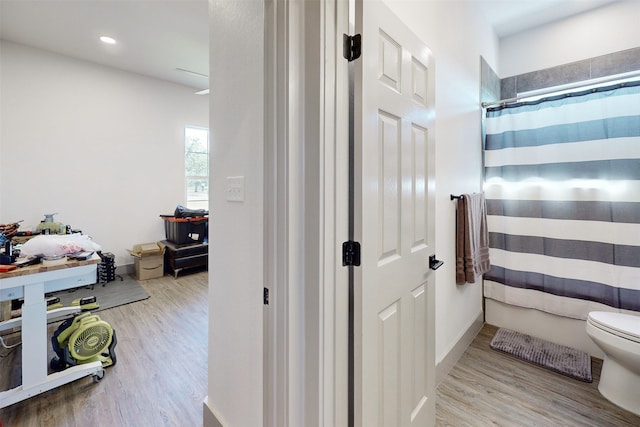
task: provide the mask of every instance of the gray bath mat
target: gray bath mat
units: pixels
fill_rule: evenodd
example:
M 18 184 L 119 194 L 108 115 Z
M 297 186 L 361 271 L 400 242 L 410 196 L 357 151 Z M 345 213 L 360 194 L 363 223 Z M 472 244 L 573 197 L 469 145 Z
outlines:
M 591 360 L 588 354 L 579 350 L 557 344 L 508 329 L 499 328 L 490 344 L 491 348 L 507 353 L 523 360 L 585 382 L 592 382 Z

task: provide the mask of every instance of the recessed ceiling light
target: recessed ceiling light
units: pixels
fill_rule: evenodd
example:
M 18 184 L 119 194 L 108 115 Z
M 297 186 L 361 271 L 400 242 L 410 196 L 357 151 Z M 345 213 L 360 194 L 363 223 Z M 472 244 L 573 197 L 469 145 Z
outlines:
M 100 39 L 103 43 L 110 44 L 116 44 L 116 40 L 110 37 L 106 36 L 101 36 Z

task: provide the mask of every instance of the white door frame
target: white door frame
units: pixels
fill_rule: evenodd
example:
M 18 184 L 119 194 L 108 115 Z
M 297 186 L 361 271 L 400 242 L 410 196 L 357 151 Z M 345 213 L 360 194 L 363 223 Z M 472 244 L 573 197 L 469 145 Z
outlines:
M 289 376 L 288 363 L 288 337 L 287 272 L 287 198 L 285 180 L 287 168 L 282 165 L 286 161 L 287 119 L 285 106 L 288 92 L 287 87 L 286 53 L 288 26 L 286 19 L 287 2 L 265 1 L 265 155 L 264 214 L 265 220 L 264 275 L 266 282 L 264 286 L 269 292 L 269 305 L 264 305 L 263 318 L 264 355 L 263 360 L 264 379 L 263 384 L 263 426 L 289 426 L 289 410 L 288 387 Z
M 342 0 L 323 0 L 315 2 L 292 0 L 265 0 L 265 228 L 265 285 L 270 291 L 270 303 L 264 310 L 264 426 L 347 426 L 348 388 L 347 380 L 348 350 L 348 269 L 341 264 L 341 244 L 348 239 L 348 63 L 342 56 L 342 35 L 349 32 L 349 2 Z
M 265 275 L 270 293 L 270 304 L 264 309 L 264 426 L 295 426 L 300 425 L 341 426 L 347 424 L 347 354 L 348 284 L 347 269 L 341 265 L 341 243 L 347 239 L 348 186 L 348 93 L 347 62 L 342 57 L 342 34 L 348 32 L 348 2 L 337 0 L 311 2 L 265 0 L 266 35 L 265 53 L 265 137 Z
M 324 0 L 321 19 L 321 38 L 324 51 L 321 85 L 322 102 L 321 131 L 320 143 L 322 147 L 321 166 L 321 193 L 323 218 L 321 240 L 322 252 L 320 281 L 323 297 L 323 304 L 320 321 L 321 329 L 321 363 L 323 391 L 321 411 L 322 421 L 319 425 L 330 426 L 346 426 L 348 422 L 348 314 L 349 293 L 348 268 L 342 265 L 341 244 L 348 240 L 349 178 L 349 95 L 348 62 L 343 56 L 343 34 L 349 34 L 349 2 L 338 0 Z
M 319 426 L 346 426 L 348 422 L 348 268 L 342 265 L 342 243 L 348 240 L 348 219 L 349 197 L 348 177 L 349 169 L 349 101 L 348 62 L 343 56 L 343 34 L 349 33 L 349 3 L 341 0 L 324 0 L 320 12 L 320 42 L 323 53 L 321 60 L 322 68 L 320 78 L 320 155 L 320 210 L 322 218 L 320 229 L 320 285 L 321 307 L 319 319 L 319 362 L 321 393 L 319 397 Z

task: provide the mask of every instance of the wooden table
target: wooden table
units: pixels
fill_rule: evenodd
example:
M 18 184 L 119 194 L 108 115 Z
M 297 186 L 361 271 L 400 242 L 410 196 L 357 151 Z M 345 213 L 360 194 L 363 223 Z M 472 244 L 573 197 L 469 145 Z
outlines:
M 48 375 L 47 347 L 49 343 L 47 336 L 47 319 L 77 311 L 79 307 L 67 307 L 47 312 L 45 297 L 46 293 L 88 285 L 96 282 L 97 265 L 102 259 L 95 253 L 91 259 L 83 261 L 72 260 L 60 265 L 49 266 L 37 265 L 24 267 L 5 273 L 0 273 L 0 301 L 24 298 L 22 309 L 22 317 L 0 323 L 0 330 L 21 327 L 22 331 L 22 385 L 0 393 L 0 408 L 2 408 L 75 380 L 92 375 L 97 379 L 102 378 L 104 372 L 100 361 L 79 365 Z

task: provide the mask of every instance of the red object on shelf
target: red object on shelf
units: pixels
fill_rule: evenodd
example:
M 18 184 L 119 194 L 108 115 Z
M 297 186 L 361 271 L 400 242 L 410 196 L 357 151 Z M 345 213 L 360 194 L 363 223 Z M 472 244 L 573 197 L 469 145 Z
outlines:
M 0 265 L 0 273 L 5 272 L 9 272 L 16 269 L 18 267 L 14 265 Z M 0 423 L 0 427 L 1 427 L 1 421 Z

